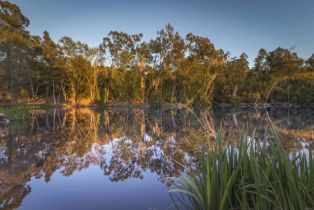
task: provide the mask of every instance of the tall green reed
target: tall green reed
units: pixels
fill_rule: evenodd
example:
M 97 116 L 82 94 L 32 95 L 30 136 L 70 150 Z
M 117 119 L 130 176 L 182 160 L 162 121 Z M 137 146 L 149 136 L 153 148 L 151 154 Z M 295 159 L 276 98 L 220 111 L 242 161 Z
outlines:
M 222 147 L 222 133 L 220 131 L 215 142 L 214 150 L 209 152 L 203 151 L 200 161 L 202 171 L 198 174 L 192 174 L 186 175 L 180 178 L 173 183 L 169 190 L 174 197 L 176 202 L 176 206 L 180 209 L 211 210 L 244 209 L 269 210 L 281 209 L 286 210 L 297 210 L 314 209 L 314 161 L 310 150 L 308 158 L 302 153 L 296 153 L 292 159 L 283 147 L 280 137 L 276 135 L 273 143 L 268 147 L 261 147 L 257 148 L 252 142 L 248 142 L 246 132 L 241 135 L 238 148 L 234 147 Z

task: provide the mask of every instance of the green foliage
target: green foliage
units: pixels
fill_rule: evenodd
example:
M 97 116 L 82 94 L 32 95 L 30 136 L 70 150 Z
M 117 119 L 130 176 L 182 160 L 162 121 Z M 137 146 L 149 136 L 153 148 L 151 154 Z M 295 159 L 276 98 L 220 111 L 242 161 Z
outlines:
M 0 113 L 5 113 L 5 114 L 9 119 L 14 120 L 28 120 L 30 116 L 29 113 L 30 110 L 50 109 L 52 108 L 50 105 L 46 104 L 11 104 L 9 105 L 0 105 Z
M 275 142 L 268 147 L 257 147 L 252 142 L 248 143 L 246 133 L 241 138 L 239 148 L 233 147 L 223 147 L 221 143 L 222 142 L 221 135 L 218 135 L 213 151 L 203 153 L 200 161 L 202 168 L 201 173 L 188 175 L 182 177 L 171 186 L 170 192 L 182 195 L 175 197 L 179 203 L 179 208 L 192 209 L 212 210 L 221 209 L 254 209 L 258 210 L 273 209 L 310 209 L 314 208 L 313 195 L 314 197 L 314 162 L 310 149 L 308 158 L 304 153 L 297 153 L 291 157 L 284 149 L 278 136 L 276 137 Z

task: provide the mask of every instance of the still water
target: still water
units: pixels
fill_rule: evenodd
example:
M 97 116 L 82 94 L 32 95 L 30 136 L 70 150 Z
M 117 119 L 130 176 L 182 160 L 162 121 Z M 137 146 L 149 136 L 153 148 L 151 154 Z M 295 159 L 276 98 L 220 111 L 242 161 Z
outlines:
M 311 147 L 314 140 L 314 110 L 304 109 L 243 110 L 223 109 L 195 111 L 187 110 L 150 110 L 128 109 L 108 109 L 104 110 L 78 109 L 63 110 L 59 109 L 43 110 L 12 110 L 7 108 L 3 111 L 13 120 L 7 125 L 0 125 L 0 209 L 43 210 L 75 210 L 86 209 L 97 210 L 126 209 L 130 210 L 153 209 L 158 210 L 173 209 L 171 205 L 173 201 L 167 191 L 169 177 L 177 177 L 190 171 L 197 170 L 199 153 L 205 145 L 210 147 L 218 129 L 221 128 L 227 144 L 235 144 L 240 134 L 246 128 L 248 135 L 259 141 L 270 141 L 274 128 L 284 139 L 284 146 L 290 152 L 301 150 L 301 146 Z

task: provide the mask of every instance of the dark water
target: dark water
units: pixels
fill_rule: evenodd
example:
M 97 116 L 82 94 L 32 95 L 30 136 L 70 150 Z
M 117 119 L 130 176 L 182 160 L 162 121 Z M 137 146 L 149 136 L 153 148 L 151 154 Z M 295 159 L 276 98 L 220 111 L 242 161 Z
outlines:
M 172 201 L 167 191 L 168 181 L 167 177 L 177 177 L 191 170 L 197 170 L 198 166 L 197 161 L 200 152 L 204 145 L 211 146 L 217 129 L 222 128 L 226 140 L 225 144 L 235 143 L 246 126 L 249 137 L 254 135 L 254 139 L 262 141 L 270 141 L 274 127 L 285 140 L 284 145 L 288 151 L 298 151 L 303 145 L 311 147 L 314 139 L 314 110 L 271 110 L 267 111 L 245 110 L 207 110 L 191 112 L 186 110 L 158 111 L 147 111 L 132 109 L 117 109 L 93 111 L 89 109 L 69 110 L 43 110 L 30 113 L 26 111 L 13 111 L 6 108 L 7 115 L 16 118 L 7 125 L 0 125 L 0 209 L 46 210 L 81 209 L 130 209 L 138 210 L 145 209 L 171 209 Z

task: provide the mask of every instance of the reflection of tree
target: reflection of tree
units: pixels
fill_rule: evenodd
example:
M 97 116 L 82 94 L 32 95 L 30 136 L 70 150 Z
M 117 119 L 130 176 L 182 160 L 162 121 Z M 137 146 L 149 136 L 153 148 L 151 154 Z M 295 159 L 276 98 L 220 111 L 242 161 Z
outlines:
M 252 110 L 248 112 L 239 110 L 231 110 L 215 111 L 214 114 L 216 125 L 223 124 L 223 129 L 227 138 L 231 141 L 236 138 L 240 134 L 243 129 L 241 128 L 248 127 L 249 134 L 253 134 L 253 130 L 256 139 L 261 140 L 271 140 L 275 127 L 277 133 L 283 137 L 284 141 L 284 146 L 288 149 L 299 148 L 300 142 L 295 140 L 301 140 L 312 141 L 314 140 L 313 131 L 311 127 L 314 125 L 314 114 L 313 110 L 293 109 L 275 109 L 267 110 L 262 109 L 260 110 Z M 234 117 L 238 123 L 236 127 Z
M 1 183 L 0 188 L 6 190 L 4 191 L 0 191 L 0 206 L 2 210 L 6 210 L 17 209 L 21 204 L 25 196 L 30 193 L 31 190 L 29 186 L 26 186 L 26 184 L 19 185 L 15 184 L 13 186 L 9 187 L 4 184 L 2 184 Z
M 215 131 L 222 124 L 224 135 L 231 140 L 238 135 L 242 127 L 248 125 L 249 130 L 255 130 L 255 135 L 259 138 L 264 138 L 270 134 L 271 126 L 265 112 L 253 112 L 249 114 L 239 111 L 225 112 L 221 114 L 217 112 L 200 111 L 194 112 L 184 110 L 150 111 L 127 109 L 93 111 L 89 109 L 63 110 L 56 109 L 48 111 L 32 111 L 30 120 L 18 121 L 13 121 L 9 127 L 2 129 L 0 145 L 0 203 L 1 208 L 8 209 L 13 209 L 19 206 L 26 195 L 31 191 L 27 183 L 32 177 L 43 178 L 48 182 L 55 171 L 59 171 L 63 175 L 68 176 L 91 165 L 98 165 L 110 180 L 116 182 L 131 178 L 143 178 L 145 171 L 153 172 L 160 177 L 179 176 L 186 169 L 197 170 L 197 158 L 203 144 L 211 145 L 211 139 L 216 135 Z M 276 112 L 270 112 L 269 115 L 273 123 L 278 127 L 280 132 L 295 138 L 309 131 L 313 132 L 311 127 L 314 123 L 312 116 L 306 119 L 292 114 L 288 117 L 282 117 Z M 184 170 L 178 163 L 187 166 Z M 287 142 L 288 145 L 293 146 L 293 144 Z

